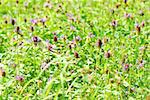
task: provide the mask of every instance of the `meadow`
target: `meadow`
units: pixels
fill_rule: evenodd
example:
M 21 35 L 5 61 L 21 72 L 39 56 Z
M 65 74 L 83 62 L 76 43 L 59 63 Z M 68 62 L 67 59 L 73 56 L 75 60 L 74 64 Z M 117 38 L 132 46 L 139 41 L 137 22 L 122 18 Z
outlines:
M 150 0 L 0 0 L 0 100 L 150 100 Z

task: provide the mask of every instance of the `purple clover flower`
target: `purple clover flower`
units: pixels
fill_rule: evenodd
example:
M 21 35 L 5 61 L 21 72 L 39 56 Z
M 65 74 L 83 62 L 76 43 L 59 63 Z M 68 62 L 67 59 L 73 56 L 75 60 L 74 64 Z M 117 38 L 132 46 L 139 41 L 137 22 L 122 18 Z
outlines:
M 40 22 L 45 23 L 47 19 L 46 18 L 42 18 L 41 17 Z
M 76 41 L 81 41 L 82 40 L 80 36 L 76 36 L 78 37 L 75 37 Z
M 41 41 L 37 36 L 33 36 L 35 37 L 32 37 L 32 41 L 35 42 L 40 42 Z
M 126 18 L 131 18 L 132 17 L 131 14 L 125 13 L 124 16 Z
M 37 24 L 38 21 L 35 19 L 31 19 L 31 23 L 33 24 Z
M 16 77 L 16 81 L 17 80 L 21 82 L 25 81 L 24 80 L 24 77 L 22 76 L 17 75 Z
M 124 69 L 125 71 L 129 69 L 129 64 L 125 64 L 124 67 Z

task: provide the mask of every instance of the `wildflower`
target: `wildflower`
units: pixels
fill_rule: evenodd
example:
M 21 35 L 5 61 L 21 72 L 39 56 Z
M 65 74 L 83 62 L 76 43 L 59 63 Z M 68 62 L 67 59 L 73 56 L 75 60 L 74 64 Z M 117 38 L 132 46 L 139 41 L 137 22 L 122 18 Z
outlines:
M 33 36 L 35 37 L 32 37 L 32 41 L 35 42 L 40 42 L 41 41 L 37 36 Z
M 58 7 L 61 8 L 62 8 L 62 4 L 59 4 Z
M 15 25 L 16 21 L 15 19 L 11 19 L 11 24 L 14 25 Z
M 19 2 L 19 0 L 16 0 L 17 5 Z
M 105 71 L 107 75 L 109 72 L 109 70 L 107 68 L 106 71 Z
M 111 56 L 111 55 L 110 51 L 107 52 L 103 55 L 107 58 L 110 58 Z
M 20 27 L 18 25 L 16 28 L 16 32 L 19 33 L 20 31 Z
M 72 49 L 72 45 L 70 43 L 69 45 L 69 49 Z
M 130 92 L 135 92 L 135 88 L 130 88 Z
M 132 18 L 132 15 L 127 13 L 124 14 L 125 18 Z
M 77 43 L 75 42 L 77 41 L 73 40 L 71 42 L 71 46 L 74 47 L 75 47 Z
M 141 26 L 144 27 L 145 26 L 145 22 L 143 21 L 142 20 Z
M 114 9 L 111 9 L 110 11 L 113 15 L 115 11 L 114 10 Z
M 24 42 L 22 40 L 19 44 L 19 46 L 23 45 Z
M 35 47 L 37 44 L 37 43 L 41 41 L 37 36 L 33 36 L 35 37 L 32 37 L 32 42 L 33 40 Z
M 114 28 L 115 27 L 117 26 L 117 21 L 115 20 L 113 20 L 111 24 Z
M 43 64 L 42 62 L 41 69 L 44 70 L 48 69 L 49 66 L 48 65 L 45 61 Z
M 79 58 L 79 54 L 76 52 L 74 52 L 74 54 L 75 58 Z
M 139 70 L 141 68 L 144 68 L 144 61 L 142 60 L 140 60 L 138 66 Z
M 31 19 L 31 23 L 35 25 L 35 23 L 36 25 L 38 21 L 35 19 Z
M 125 72 L 127 70 L 129 70 L 129 64 L 124 64 L 124 68 Z
M 53 35 L 56 35 L 58 33 L 56 32 L 52 32 Z
M 18 81 L 23 82 L 24 81 L 24 77 L 22 76 L 18 76 L 17 74 L 16 79 Z
M 144 16 L 144 13 L 141 9 L 139 13 L 141 16 Z
M 95 37 L 95 35 L 91 33 L 90 34 L 89 32 L 88 37 L 91 38 Z
M 75 31 L 77 29 L 73 26 L 70 26 L 70 30 Z
M 41 85 L 42 81 L 43 80 L 36 80 L 36 81 L 39 87 Z
M 5 20 L 5 24 L 9 23 L 7 22 L 9 21 Z
M 104 44 L 108 42 L 108 38 L 104 37 L 102 41 L 103 45 Z
M 29 7 L 28 6 L 28 2 L 25 2 L 24 5 L 25 8 Z
M 146 48 L 143 46 L 138 48 L 140 49 L 138 50 L 142 51 Z
M 140 25 L 138 24 L 136 24 L 135 27 L 136 31 L 139 32 L 141 31 Z
M 127 4 L 127 0 L 124 0 L 124 3 Z
M 48 83 L 49 82 L 52 80 L 52 76 L 51 75 L 48 79 Z
M 141 62 L 138 67 L 139 68 L 143 68 L 144 66 L 143 62 L 142 64 Z
M 43 94 L 42 93 L 42 90 L 40 89 L 38 90 L 37 90 L 36 94 L 39 95 Z
M 32 25 L 30 28 L 32 32 L 34 31 L 34 27 Z
M 114 79 L 112 77 L 110 80 L 111 83 L 114 83 Z
M 118 8 L 122 5 L 119 3 L 117 5 L 116 3 L 116 8 Z
M 44 7 L 46 8 L 50 8 L 51 10 L 52 6 L 49 2 L 45 2 L 47 3 L 44 3 Z
M 20 27 L 18 25 L 15 30 L 16 33 L 22 36 L 23 36 L 21 33 Z
M 45 18 L 40 19 L 40 22 L 44 24 L 42 25 L 44 25 L 47 19 Z
M 27 19 L 25 17 L 24 20 L 25 24 L 27 21 Z
M 102 45 L 102 41 L 99 39 L 98 38 L 96 45 L 100 48 Z
M 17 64 L 13 63 L 11 66 L 14 68 L 16 68 Z
M 67 14 L 68 19 L 74 22 L 76 22 L 76 18 L 74 18 L 72 14 L 67 13 L 66 16 Z
M 54 41 L 57 42 L 58 40 L 57 36 L 55 34 L 54 36 Z
M 49 51 L 52 51 L 53 47 L 51 44 L 47 43 L 46 46 Z
M 0 77 L 5 77 L 6 75 L 5 70 L 1 68 L 0 69 Z
M 81 41 L 81 40 L 80 36 L 78 36 L 74 39 L 77 41 Z

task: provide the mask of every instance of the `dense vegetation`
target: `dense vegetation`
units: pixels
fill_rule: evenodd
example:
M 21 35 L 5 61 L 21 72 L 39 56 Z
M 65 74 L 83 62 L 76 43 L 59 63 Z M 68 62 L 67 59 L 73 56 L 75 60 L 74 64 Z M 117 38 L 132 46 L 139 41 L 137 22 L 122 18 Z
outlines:
M 91 100 L 115 100 L 119 99 L 124 100 L 146 100 L 144 99 L 150 100 L 150 54 L 150 49 L 149 45 L 150 41 L 150 4 L 149 0 L 52 0 L 48 1 L 42 0 L 1 0 L 0 3 L 0 100 L 14 100 L 18 99 L 23 100 L 45 100 L 49 99 L 62 100 L 72 99 Z

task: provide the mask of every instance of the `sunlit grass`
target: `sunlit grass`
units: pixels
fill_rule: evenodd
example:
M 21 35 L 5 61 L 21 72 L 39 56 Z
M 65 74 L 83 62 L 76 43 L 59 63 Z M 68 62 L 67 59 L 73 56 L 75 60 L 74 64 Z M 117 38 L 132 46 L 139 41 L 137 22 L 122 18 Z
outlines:
M 149 56 L 150 52 L 149 44 L 150 40 L 149 36 L 150 30 L 150 2 L 147 0 L 75 0 L 52 0 L 48 1 L 42 0 L 1 0 L 0 3 L 0 100 L 15 99 L 28 100 L 32 99 L 39 100 L 46 100 L 53 99 L 58 100 L 76 99 L 87 100 L 116 100 L 120 99 L 122 100 L 131 99 L 139 100 L 148 99 L 150 94 L 150 76 L 149 72 L 150 64 Z

